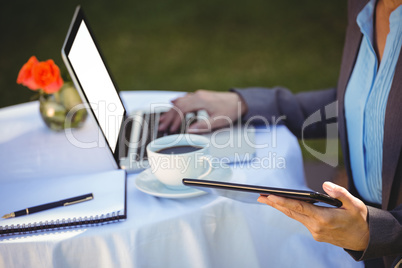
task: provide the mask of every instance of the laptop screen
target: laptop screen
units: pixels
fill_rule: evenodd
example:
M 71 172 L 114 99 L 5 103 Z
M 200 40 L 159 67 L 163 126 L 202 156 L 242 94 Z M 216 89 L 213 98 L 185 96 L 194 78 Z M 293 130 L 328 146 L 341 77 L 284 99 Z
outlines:
M 121 125 L 124 118 L 125 110 L 115 87 L 99 52 L 84 20 L 81 20 L 77 31 L 74 38 L 71 43 L 71 48 L 66 55 L 68 58 L 75 75 L 78 80 L 90 106 L 94 113 L 100 127 L 113 153 L 115 152 Z

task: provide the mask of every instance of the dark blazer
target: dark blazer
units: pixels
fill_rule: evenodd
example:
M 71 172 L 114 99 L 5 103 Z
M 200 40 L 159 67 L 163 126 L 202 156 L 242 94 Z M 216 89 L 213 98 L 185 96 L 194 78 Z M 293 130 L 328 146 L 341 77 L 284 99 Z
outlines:
M 243 120 L 247 120 L 256 115 L 261 115 L 270 120 L 273 116 L 277 118 L 282 115 L 286 116 L 285 124 L 297 137 L 301 137 L 302 125 L 309 116 L 318 110 L 325 114 L 325 106 L 338 100 L 338 112 L 339 135 L 343 151 L 345 166 L 349 180 L 349 191 L 354 195 L 363 200 L 359 195 L 354 184 L 350 164 L 350 159 L 344 108 L 344 97 L 346 88 L 355 63 L 362 39 L 362 35 L 356 21 L 357 15 L 369 0 L 349 0 L 348 5 L 348 24 L 339 78 L 337 88 L 325 90 L 302 93 L 294 95 L 288 90 L 283 88 L 266 89 L 262 88 L 232 89 L 244 99 L 248 106 L 248 111 Z M 383 258 L 384 265 L 388 267 L 400 261 L 402 254 L 402 156 L 401 152 L 402 142 L 402 50 L 397 63 L 394 77 L 388 99 L 386 110 L 384 132 L 382 179 L 382 207 L 378 208 L 368 205 L 368 220 L 370 231 L 370 240 L 368 248 L 363 252 L 347 251 L 357 260 L 366 260 L 376 258 Z M 305 129 L 303 134 L 305 138 L 325 138 L 327 121 L 323 120 Z

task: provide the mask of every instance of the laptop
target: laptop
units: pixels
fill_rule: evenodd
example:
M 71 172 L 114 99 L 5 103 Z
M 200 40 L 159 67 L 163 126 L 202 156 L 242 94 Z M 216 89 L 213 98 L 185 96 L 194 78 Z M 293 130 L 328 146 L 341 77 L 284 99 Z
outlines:
M 77 6 L 62 49 L 62 58 L 77 89 L 88 111 L 98 126 L 102 137 L 105 141 L 106 150 L 115 163 L 116 167 L 132 171 L 139 171 L 149 167 L 146 150 L 146 145 L 153 140 L 162 136 L 172 134 L 158 132 L 158 124 L 160 115 L 170 109 L 171 104 L 151 105 L 150 109 L 144 109 L 127 112 L 119 95 L 117 85 L 113 80 L 86 18 L 82 8 Z M 249 127 L 241 126 L 213 133 L 205 134 L 218 146 L 210 146 L 210 154 L 221 159 L 225 158 L 225 162 L 234 162 L 247 161 L 255 154 L 254 143 L 254 127 Z M 184 133 L 192 121 L 198 118 L 207 116 L 205 112 L 201 115 L 189 114 L 185 116 L 180 132 Z

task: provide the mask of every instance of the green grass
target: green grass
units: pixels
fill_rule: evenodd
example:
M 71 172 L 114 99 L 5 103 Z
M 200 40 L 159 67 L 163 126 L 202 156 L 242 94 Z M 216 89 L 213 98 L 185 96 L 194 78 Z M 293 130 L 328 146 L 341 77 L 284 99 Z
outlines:
M 32 93 L 27 89 L 15 83 L 19 68 L 32 55 L 36 55 L 41 61 L 52 57 L 61 68 L 64 75 L 68 74 L 60 57 L 60 50 L 75 7 L 79 2 L 84 7 L 97 39 L 117 83 L 121 90 L 155 89 L 192 91 L 199 88 L 215 90 L 226 90 L 231 87 L 265 86 L 284 85 L 295 92 L 334 86 L 337 78 L 346 22 L 345 1 L 272 1 L 262 0 L 236 1 L 209 0 L 199 1 L 169 0 L 134 1 L 116 1 L 112 4 L 108 1 L 67 1 L 60 3 L 44 0 L 24 3 L 8 1 L 2 4 L 0 20 L 2 39 L 1 43 L 0 80 L 0 107 L 28 101 Z
M 120 90 L 169 90 L 192 91 L 200 88 L 225 91 L 232 87 L 243 87 L 258 86 L 271 87 L 277 85 L 285 86 L 295 92 L 336 86 L 346 25 L 346 1 L 293 0 L 273 1 L 263 0 L 233 1 L 213 0 L 194 1 L 182 0 L 113 1 L 54 1 L 46 0 L 26 1 L 7 1 L 2 4 L 0 10 L 1 43 L 0 48 L 0 108 L 28 101 L 34 93 L 24 87 L 16 84 L 18 71 L 31 55 L 35 55 L 41 60 L 52 58 L 60 66 L 65 77 L 67 72 L 61 59 L 60 50 L 76 4 L 82 4 L 102 50 Z

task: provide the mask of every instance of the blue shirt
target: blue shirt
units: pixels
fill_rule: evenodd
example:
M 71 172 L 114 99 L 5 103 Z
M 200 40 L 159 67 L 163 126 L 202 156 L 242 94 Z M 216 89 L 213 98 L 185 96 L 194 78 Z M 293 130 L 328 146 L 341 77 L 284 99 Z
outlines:
M 390 32 L 387 37 L 383 55 L 380 65 L 373 46 L 374 38 L 373 23 L 373 18 L 375 7 L 375 0 L 371 0 L 358 15 L 357 21 L 363 36 L 356 62 L 350 79 L 346 89 L 345 98 L 345 113 L 347 128 L 347 136 L 349 144 L 351 168 L 353 176 L 354 183 L 360 195 L 367 201 L 374 203 L 381 204 L 382 200 L 382 165 L 383 147 L 384 125 L 386 105 L 402 43 L 402 5 L 392 12 L 390 18 Z

